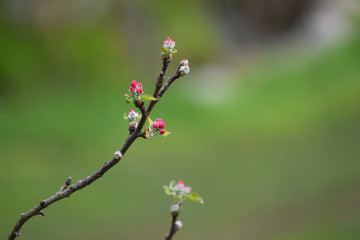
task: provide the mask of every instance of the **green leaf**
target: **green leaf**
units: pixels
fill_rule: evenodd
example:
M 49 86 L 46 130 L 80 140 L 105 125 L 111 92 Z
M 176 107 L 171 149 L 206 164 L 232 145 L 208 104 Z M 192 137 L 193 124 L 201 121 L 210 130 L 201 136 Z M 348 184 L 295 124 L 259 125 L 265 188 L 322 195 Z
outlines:
M 127 94 L 125 94 L 125 99 L 124 99 L 126 104 L 130 104 L 132 101 L 133 100 L 132 97 Z
M 171 52 L 171 54 L 173 54 L 177 53 L 177 50 L 176 49 L 172 49 Z
M 176 181 L 174 180 L 172 180 L 169 185 L 171 189 L 172 188 L 173 188 L 176 183 Z
M 172 196 L 173 194 L 173 189 L 167 186 L 164 186 L 164 190 L 167 195 Z
M 198 194 L 194 193 L 190 193 L 186 195 L 185 194 L 185 198 L 191 201 L 198 202 L 200 202 L 202 205 L 204 202 L 203 200 Z
M 125 120 L 128 120 L 128 117 L 126 113 L 125 112 L 123 116 Z
M 148 126 L 152 126 L 153 122 L 148 115 L 147 122 Z
M 166 137 L 172 133 L 164 129 L 165 132 L 162 136 Z
M 141 94 L 141 99 L 145 101 L 151 101 L 158 100 L 158 99 L 149 94 L 143 94 L 142 96 Z

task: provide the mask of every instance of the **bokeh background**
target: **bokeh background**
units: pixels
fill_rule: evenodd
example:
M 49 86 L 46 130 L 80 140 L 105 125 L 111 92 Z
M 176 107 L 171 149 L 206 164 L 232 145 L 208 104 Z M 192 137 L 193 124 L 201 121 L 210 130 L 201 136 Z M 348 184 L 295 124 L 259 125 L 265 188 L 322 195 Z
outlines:
M 46 217 L 34 217 L 23 227 L 21 239 L 33 240 L 38 239 L 163 239 L 170 226 L 169 208 L 172 202 L 163 192 L 162 186 L 172 180 L 182 179 L 204 198 L 205 204 L 185 202 L 180 217 L 185 226 L 173 239 L 239 239 L 243 240 L 360 239 L 360 39 L 359 2 L 355 0 L 264 0 L 252 1 L 248 0 L 116 1 L 76 0 L 72 1 L 50 0 L 2 0 L 0 6 L 0 237 L 5 240 L 20 214 L 54 193 L 70 175 L 75 182 L 95 171 L 121 147 L 128 133 L 127 124 L 122 117 L 132 106 L 124 104 L 123 97 L 132 79 L 143 82 L 145 92 L 152 93 L 161 65 L 160 56 L 161 42 L 168 36 L 175 40 L 178 51 L 169 69 L 169 75 L 174 72 L 179 61 L 186 58 L 190 61 L 191 74 L 177 81 L 153 111 L 152 118 L 162 117 L 173 134 L 166 138 L 158 137 L 150 142 L 138 138 L 119 165 L 91 186 L 45 209 Z

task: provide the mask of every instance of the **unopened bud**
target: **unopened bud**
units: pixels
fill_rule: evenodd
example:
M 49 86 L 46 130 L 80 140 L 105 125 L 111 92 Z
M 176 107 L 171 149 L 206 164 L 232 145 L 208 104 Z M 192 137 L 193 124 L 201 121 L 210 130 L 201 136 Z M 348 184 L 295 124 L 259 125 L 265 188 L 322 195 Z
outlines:
M 136 88 L 137 84 L 136 80 L 133 80 L 131 83 L 131 87 Z
M 122 158 L 122 155 L 120 151 L 116 151 L 114 155 L 114 157 L 117 161 L 118 160 Z
M 137 88 L 136 91 L 138 94 L 142 94 L 143 92 L 144 91 L 140 88 Z
M 174 203 L 174 205 L 173 203 L 170 209 L 171 213 L 173 214 L 177 213 L 176 214 L 179 212 L 180 208 L 179 204 Z
M 179 220 L 178 219 L 175 223 L 175 227 L 176 231 L 177 231 L 181 229 L 183 225 L 181 221 Z
M 161 135 L 165 134 L 166 131 L 162 129 L 160 132 L 160 136 Z
M 160 129 L 164 129 L 165 127 L 165 123 L 163 122 L 159 122 L 158 126 Z

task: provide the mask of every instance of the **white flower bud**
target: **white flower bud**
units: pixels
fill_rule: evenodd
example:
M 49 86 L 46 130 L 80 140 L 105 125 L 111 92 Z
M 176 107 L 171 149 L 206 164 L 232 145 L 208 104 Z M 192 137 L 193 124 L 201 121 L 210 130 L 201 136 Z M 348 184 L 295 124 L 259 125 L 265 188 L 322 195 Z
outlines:
M 183 225 L 181 221 L 179 220 L 178 219 L 175 223 L 176 231 L 177 231 L 181 229 Z

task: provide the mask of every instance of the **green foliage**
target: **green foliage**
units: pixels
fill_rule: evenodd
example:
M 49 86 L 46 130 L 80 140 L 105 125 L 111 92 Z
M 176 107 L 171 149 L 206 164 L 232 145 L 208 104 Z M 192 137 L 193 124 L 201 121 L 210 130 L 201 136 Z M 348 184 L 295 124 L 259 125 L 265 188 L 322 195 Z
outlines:
M 141 94 L 141 99 L 145 101 L 149 101 L 158 100 L 158 99 L 149 94 L 143 94 L 142 96 Z

